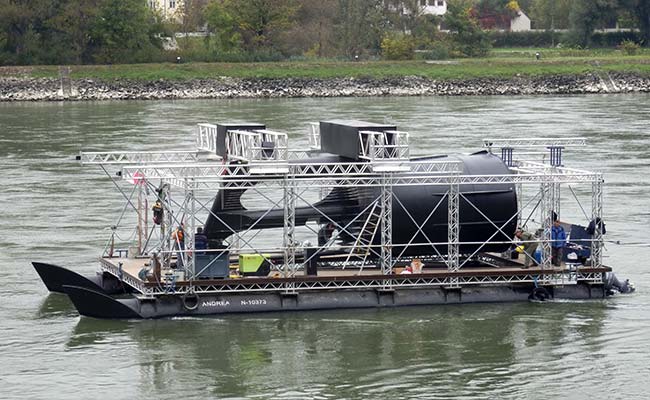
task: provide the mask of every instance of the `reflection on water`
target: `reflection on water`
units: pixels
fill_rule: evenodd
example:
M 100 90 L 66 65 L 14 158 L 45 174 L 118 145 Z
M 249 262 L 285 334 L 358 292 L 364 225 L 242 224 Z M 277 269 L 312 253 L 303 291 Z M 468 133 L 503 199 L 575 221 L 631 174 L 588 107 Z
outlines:
M 45 319 L 50 318 L 55 318 L 66 315 L 69 316 L 74 316 L 78 314 L 72 303 L 67 296 L 57 293 L 53 293 L 46 295 L 38 310 L 37 317 Z
M 0 104 L 0 186 L 2 190 L 2 225 L 11 231 L 0 236 L 1 296 L 0 365 L 11 367 L 0 374 L 4 398 L 78 398 L 81 392 L 86 397 L 120 399 L 143 398 L 353 398 L 645 398 L 645 378 L 650 375 L 648 342 L 650 338 L 650 275 L 641 260 L 650 259 L 647 235 L 650 174 L 649 95 L 626 96 L 305 99 L 153 102 Z M 477 305 L 243 315 L 199 319 L 183 318 L 149 321 L 101 321 L 79 317 L 64 295 L 48 295 L 29 262 L 35 260 L 57 263 L 87 274 L 96 270 L 96 259 L 124 203 L 108 181 L 95 169 L 81 168 L 73 159 L 78 150 L 135 150 L 192 149 L 194 123 L 241 120 L 265 122 L 270 129 L 288 131 L 293 147 L 305 147 L 307 122 L 335 117 L 394 123 L 410 133 L 413 154 L 439 154 L 480 150 L 482 138 L 524 136 L 585 136 L 592 147 L 567 151 L 565 162 L 574 167 L 604 171 L 606 179 L 605 211 L 609 240 L 630 246 L 608 245 L 606 262 L 637 284 L 637 294 L 602 301 Z M 581 217 L 580 208 L 567 206 L 563 213 Z M 586 196 L 583 188 L 575 187 L 577 196 Z
M 433 390 L 444 397 L 474 398 L 481 395 L 516 398 L 530 394 L 531 387 L 561 379 L 578 379 L 598 365 L 606 344 L 600 339 L 608 308 L 605 302 L 564 302 L 550 305 L 536 304 L 517 304 L 429 307 L 408 307 L 397 310 L 357 310 L 237 315 L 220 318 L 181 318 L 147 321 L 101 321 L 83 318 L 75 326 L 67 344 L 68 349 L 80 351 L 94 347 L 132 343 L 138 356 L 138 386 L 141 393 L 164 393 L 180 391 L 194 397 L 208 393 L 221 398 L 234 398 L 265 392 L 266 396 L 301 398 L 309 396 L 364 398 L 373 396 L 390 397 L 429 397 Z M 566 360 L 579 358 L 582 362 L 567 370 Z M 552 349 L 565 348 L 560 353 Z
M 132 321 L 108 320 L 101 320 L 89 318 L 80 318 L 78 322 L 75 326 L 66 345 L 70 349 L 85 347 L 91 347 L 98 344 L 104 343 L 114 338 L 127 334 L 130 329 L 136 324 Z

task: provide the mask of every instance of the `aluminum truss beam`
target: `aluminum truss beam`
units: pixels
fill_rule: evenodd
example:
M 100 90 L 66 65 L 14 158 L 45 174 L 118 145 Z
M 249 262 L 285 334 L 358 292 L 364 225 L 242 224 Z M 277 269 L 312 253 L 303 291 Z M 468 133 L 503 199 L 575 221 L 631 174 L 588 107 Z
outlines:
M 512 275 L 501 274 L 497 272 L 493 274 L 475 274 L 469 275 L 460 271 L 455 274 L 436 275 L 430 274 L 421 274 L 392 276 L 387 279 L 380 275 L 364 277 L 357 277 L 345 279 L 287 279 L 292 282 L 292 288 L 298 291 L 329 290 L 334 289 L 385 289 L 388 281 L 391 288 L 439 287 L 470 286 L 519 283 L 552 282 L 564 284 L 574 284 L 582 282 L 602 283 L 602 272 L 584 271 L 549 271 L 540 275 L 539 272 L 524 272 Z M 286 292 L 287 284 L 285 279 L 244 279 L 240 280 L 228 280 L 217 283 L 210 282 L 194 281 L 192 286 L 180 285 L 175 288 L 173 292 L 181 294 L 191 290 L 197 293 L 277 292 Z M 131 280 L 135 284 L 134 288 L 147 297 L 169 294 L 169 289 L 162 286 L 145 285 L 125 273 L 123 282 L 131 284 Z M 116 268 L 109 263 L 102 263 L 104 270 L 112 273 Z
M 456 272 L 459 268 L 459 250 L 460 228 L 460 220 L 459 209 L 460 193 L 459 178 L 450 182 L 448 197 L 448 253 L 447 264 L 449 272 Z
M 543 148 L 551 146 L 577 147 L 586 145 L 586 138 L 582 137 L 572 137 L 570 138 L 526 138 L 504 139 L 483 139 L 484 147 L 489 149 L 496 148 L 536 148 L 534 147 Z
M 152 163 L 173 163 L 186 164 L 191 162 L 195 162 L 199 160 L 199 154 L 195 151 L 149 151 L 145 152 L 82 152 L 77 156 L 77 160 L 83 165 L 122 165 Z
M 594 223 L 595 229 L 594 234 L 592 239 L 591 250 L 592 267 L 602 267 L 603 251 L 603 237 L 602 224 L 597 223 L 598 221 L 602 221 L 603 207 L 603 185 L 604 181 L 601 176 L 597 180 L 592 183 L 592 220 Z
M 248 166 L 239 165 L 233 166 L 209 164 L 197 164 L 193 165 L 169 165 L 131 166 L 123 167 L 122 174 L 124 180 L 144 179 L 161 179 L 179 187 L 183 187 L 184 178 L 193 178 L 199 183 L 217 188 L 244 188 L 263 179 L 280 180 L 284 179 L 284 174 L 273 173 L 265 174 L 251 174 Z M 564 183 L 590 183 L 598 178 L 599 174 L 579 171 L 567 171 L 560 169 L 553 173 L 531 172 L 515 169 L 516 174 L 493 175 L 469 175 L 425 173 L 404 173 L 391 175 L 391 186 L 430 185 L 447 185 L 458 180 L 458 184 L 543 183 L 547 182 Z M 383 183 L 381 175 L 369 170 L 370 164 L 357 168 L 358 164 L 349 168 L 332 166 L 330 174 L 323 168 L 314 174 L 306 171 L 320 167 L 300 168 L 303 166 L 289 165 L 289 172 L 298 182 L 298 187 L 316 187 L 320 186 L 335 187 L 339 186 L 381 187 Z M 345 173 L 352 169 L 358 172 Z M 268 168 L 268 164 L 260 167 Z
M 385 275 L 392 274 L 392 220 L 392 206 L 393 194 L 392 185 L 390 184 L 391 178 L 391 174 L 384 174 L 382 177 L 382 182 L 380 198 L 380 215 L 381 237 L 381 255 L 380 266 L 383 274 Z

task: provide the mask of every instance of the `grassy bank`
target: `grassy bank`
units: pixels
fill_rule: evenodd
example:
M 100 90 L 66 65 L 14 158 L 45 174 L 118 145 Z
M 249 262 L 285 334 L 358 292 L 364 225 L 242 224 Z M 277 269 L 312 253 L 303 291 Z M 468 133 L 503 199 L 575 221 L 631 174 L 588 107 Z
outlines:
M 420 76 L 440 80 L 497 77 L 563 75 L 605 71 L 634 72 L 650 76 L 650 51 L 644 49 L 639 55 L 628 56 L 617 50 L 599 51 L 552 49 L 527 49 L 497 49 L 488 58 L 445 61 L 368 61 L 352 62 L 330 61 L 307 61 L 260 63 L 210 63 L 101 65 L 73 66 L 71 77 L 78 79 L 108 79 L 160 80 L 207 79 L 223 77 L 244 78 L 341 78 L 347 77 L 364 78 L 383 78 L 399 76 Z M 34 67 L 0 67 L 0 76 L 57 77 L 60 69 L 56 66 L 38 66 Z M 542 59 L 536 60 L 534 56 L 539 50 Z

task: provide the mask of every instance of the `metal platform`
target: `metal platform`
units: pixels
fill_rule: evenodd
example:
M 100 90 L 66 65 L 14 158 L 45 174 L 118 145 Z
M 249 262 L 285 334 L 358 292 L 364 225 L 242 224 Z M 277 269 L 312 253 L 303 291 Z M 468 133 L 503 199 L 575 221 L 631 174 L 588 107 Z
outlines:
M 173 282 L 149 280 L 145 281 L 138 278 L 138 273 L 145 265 L 147 259 L 101 258 L 101 270 L 120 278 L 121 281 L 135 289 L 141 298 L 173 294 L 184 294 L 190 291 L 199 294 L 215 293 L 270 292 L 304 291 L 338 289 L 342 290 L 363 288 L 376 289 L 415 287 L 439 287 L 448 288 L 464 286 L 526 284 L 553 285 L 575 285 L 581 283 L 602 283 L 604 274 L 612 270 L 608 267 L 581 267 L 569 268 L 565 266 L 547 269 L 538 267 L 524 268 L 520 263 L 512 263 L 512 266 L 496 268 L 487 266 L 468 268 L 452 272 L 442 268 L 425 268 L 419 274 L 382 274 L 379 268 L 365 269 L 361 271 L 336 269 L 319 271 L 318 276 L 307 276 L 303 275 L 287 278 L 279 276 L 245 277 L 211 280 L 178 280 Z M 175 270 L 166 270 L 162 274 L 173 274 Z
M 83 165 L 99 165 L 111 178 L 116 171 L 123 181 L 120 192 L 127 200 L 123 214 L 130 209 L 135 212 L 136 243 L 121 243 L 114 233 L 109 239 L 100 262 L 100 269 L 132 287 L 141 298 L 188 293 L 245 293 L 268 292 L 294 293 L 318 290 L 421 288 L 451 288 L 526 284 L 573 285 L 580 283 L 602 284 L 605 273 L 612 270 L 602 264 L 602 233 L 598 228 L 590 240 L 591 256 L 587 266 L 555 268 L 551 264 L 551 227 L 554 216 L 561 211 L 562 186 L 583 185 L 589 193 L 590 213 L 584 212 L 590 221 L 602 218 L 603 179 L 601 173 L 568 168 L 563 165 L 561 148 L 586 145 L 584 138 L 486 139 L 483 143 L 490 153 L 497 148 L 510 173 L 497 175 L 464 174 L 461 162 L 452 160 L 410 159 L 408 150 L 409 134 L 401 131 L 360 132 L 361 150 L 358 159 L 316 164 L 309 160 L 320 144 L 316 125 L 312 125 L 309 135 L 310 150 L 291 150 L 285 133 L 268 130 L 229 130 L 225 139 L 227 157 L 216 155 L 218 133 L 215 125 L 199 124 L 196 151 L 126 152 L 82 152 L 78 158 Z M 265 230 L 255 228 L 261 217 L 243 232 L 233 229 L 224 249 L 233 259 L 242 254 L 279 254 L 269 276 L 204 280 L 197 278 L 194 244 L 196 228 L 203 223 L 218 192 L 247 190 L 261 197 L 266 207 L 259 210 L 262 217 L 272 210 L 284 210 L 284 224 L 281 235 L 259 241 Z M 512 185 L 517 191 L 520 206 L 507 222 L 527 222 L 523 210 L 532 208 L 539 215 L 542 256 L 538 267 L 527 269 L 516 263 L 496 268 L 487 260 L 493 256 L 480 251 L 486 243 L 460 242 L 460 201 L 470 202 L 460 189 L 464 185 Z M 395 200 L 393 187 L 437 186 L 446 188 L 444 199 L 447 209 L 447 242 L 415 241 L 415 236 L 404 243 L 393 243 L 392 235 Z M 311 206 L 316 193 L 321 197 L 334 188 L 366 188 L 378 190 L 378 195 L 355 221 L 362 229 L 354 233 L 348 225 L 341 225 L 319 209 L 319 219 L 333 223 L 338 234 L 356 237 L 352 245 L 336 245 L 336 237 L 319 247 L 305 242 L 304 237 L 316 237 L 317 229 L 309 225 L 296 227 L 296 209 L 298 205 Z M 393 254 L 393 248 L 430 247 L 432 252 L 424 257 L 434 268 L 426 266 L 421 274 L 402 275 L 396 273 L 409 258 Z M 313 276 L 305 275 L 310 258 L 302 256 L 306 249 L 316 254 L 334 250 L 343 255 Z M 170 267 L 176 258 L 182 258 L 182 279 L 164 280 L 164 275 L 151 278 L 152 260 L 156 256 L 165 271 L 173 271 Z M 542 161 L 517 157 L 518 151 L 525 156 L 530 148 L 547 150 L 549 158 Z M 185 225 L 186 238 L 184 249 L 178 249 L 173 240 L 174 226 Z M 152 225 L 150 205 L 158 201 L 165 212 L 160 225 Z M 364 242 L 361 238 L 371 230 L 381 238 L 378 244 Z M 498 225 L 482 214 L 495 231 L 511 237 L 513 232 L 503 232 L 504 225 Z M 129 247 L 131 258 L 115 257 L 116 247 Z M 479 248 L 471 254 L 462 254 L 460 250 L 467 243 Z M 420 232 L 428 219 L 415 221 Z M 490 243 L 510 244 L 515 241 L 494 241 L 491 236 Z M 140 279 L 142 268 L 149 278 Z

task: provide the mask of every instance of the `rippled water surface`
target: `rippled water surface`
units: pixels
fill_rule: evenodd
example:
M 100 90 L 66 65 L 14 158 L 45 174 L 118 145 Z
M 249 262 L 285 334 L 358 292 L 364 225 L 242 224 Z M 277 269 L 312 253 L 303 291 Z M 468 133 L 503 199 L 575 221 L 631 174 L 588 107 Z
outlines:
M 576 398 L 646 398 L 650 368 L 650 276 L 648 272 L 650 211 L 650 95 L 612 95 L 580 97 L 513 97 L 324 99 L 16 104 L 0 104 L 0 337 L 0 398 L 99 398 L 123 399 L 232 398 Z M 585 136 L 591 146 L 569 151 L 567 165 L 603 171 L 606 178 L 607 263 L 636 284 L 638 293 L 597 301 L 416 307 L 388 310 L 334 311 L 240 315 L 214 318 L 141 321 L 108 321 L 80 318 L 65 296 L 49 295 L 29 263 L 33 260 L 51 261 L 87 274 L 93 272 L 110 227 L 123 205 L 112 185 L 97 169 L 81 167 L 72 160 L 79 150 L 117 150 L 192 149 L 194 123 L 239 120 L 265 122 L 271 129 L 288 131 L 295 147 L 305 146 L 304 128 L 309 121 L 341 117 L 394 123 L 411 133 L 414 154 L 469 152 L 480 149 L 483 137 Z

